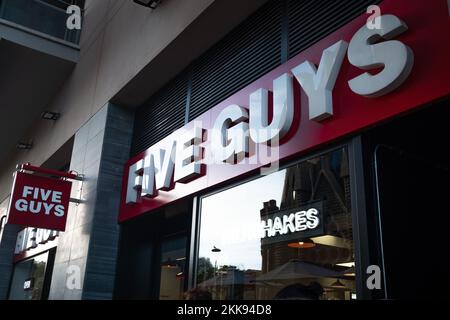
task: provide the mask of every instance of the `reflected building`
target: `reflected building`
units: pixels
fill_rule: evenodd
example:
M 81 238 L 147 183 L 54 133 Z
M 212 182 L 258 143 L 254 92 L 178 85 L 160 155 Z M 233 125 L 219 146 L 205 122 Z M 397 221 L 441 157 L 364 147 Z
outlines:
M 340 149 L 334 152 L 303 162 L 288 168 L 286 172 L 281 200 L 279 206 L 274 199 L 263 203 L 263 207 L 260 211 L 261 220 L 266 220 L 268 216 L 280 211 L 298 208 L 319 201 L 323 204 L 323 215 L 324 233 L 311 239 L 314 243 L 313 248 L 290 247 L 286 241 L 281 241 L 268 244 L 261 243 L 262 273 L 265 274 L 278 268 L 282 268 L 291 261 L 300 261 L 336 270 L 343 269 L 336 264 L 353 263 L 352 227 L 350 193 L 350 183 L 347 153 L 346 149 Z M 298 241 L 304 240 L 299 232 Z
M 198 287 L 211 293 L 213 299 L 285 299 L 289 298 L 326 299 L 354 299 L 355 287 L 355 280 L 350 199 L 350 182 L 346 147 L 296 164 L 277 173 L 257 179 L 202 200 L 202 225 L 209 233 L 204 233 L 199 262 L 201 266 L 198 272 Z M 242 230 L 245 226 L 236 227 L 235 220 L 246 215 L 247 230 L 258 230 L 258 224 L 264 227 L 264 235 L 251 238 L 240 238 L 235 242 L 230 230 Z M 219 206 L 227 206 L 230 213 L 226 218 L 215 209 Z M 246 198 L 255 200 L 252 205 L 243 205 L 238 199 Z M 221 249 L 221 255 L 211 254 L 216 245 Z M 308 216 L 309 212 L 314 212 L 315 222 L 308 225 L 312 220 Z M 220 263 L 214 262 L 214 269 L 208 259 L 219 259 Z M 290 228 L 281 232 L 282 226 Z M 296 227 L 302 231 L 295 231 Z

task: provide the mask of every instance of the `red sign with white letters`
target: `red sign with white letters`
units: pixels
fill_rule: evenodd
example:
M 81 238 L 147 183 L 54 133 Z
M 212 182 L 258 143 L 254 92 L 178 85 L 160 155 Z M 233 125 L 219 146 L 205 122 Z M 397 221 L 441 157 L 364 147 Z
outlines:
M 220 129 L 234 129 L 230 126 L 248 125 L 252 131 L 250 100 L 253 96 L 273 104 L 275 95 L 274 82 L 287 74 L 287 85 L 281 80 L 283 92 L 289 92 L 286 104 L 292 104 L 294 110 L 293 121 L 276 150 L 279 160 L 291 159 L 332 141 L 351 135 L 422 106 L 449 96 L 450 92 L 449 72 L 450 68 L 450 28 L 447 0 L 424 1 L 416 0 L 384 0 L 379 4 L 384 19 L 385 39 L 366 25 L 369 14 L 362 15 L 220 103 L 190 123 L 128 161 L 124 169 L 123 184 L 119 222 L 123 222 L 183 198 L 218 186 L 223 183 L 255 172 L 272 161 L 257 158 L 258 154 L 249 152 L 243 162 L 235 164 L 208 162 L 200 156 L 203 149 L 207 154 L 219 144 L 214 142 L 214 133 L 229 139 Z M 229 130 L 235 149 L 245 150 L 245 143 L 249 144 L 249 151 L 264 144 L 237 135 L 233 136 Z M 315 117 L 316 107 L 311 107 L 311 101 L 332 105 L 332 111 L 323 112 L 319 107 L 319 115 L 327 118 Z M 195 179 L 174 181 L 181 168 L 189 173 L 196 172 Z M 308 72 L 313 73 L 322 95 L 314 95 L 314 84 L 308 83 Z M 377 79 L 390 82 L 390 86 L 378 88 L 379 83 L 366 81 L 387 70 Z M 190 133 L 196 122 L 205 133 L 202 137 Z M 403 68 L 395 81 L 389 79 L 391 72 L 395 73 L 400 67 Z M 342 60 L 329 58 L 337 51 L 342 51 Z M 217 134 L 217 123 L 221 118 L 225 119 Z M 394 33 L 386 31 L 398 23 Z M 330 80 L 320 87 L 320 81 L 325 78 Z M 239 124 L 228 121 L 233 117 L 239 120 Z M 229 119 L 223 118 L 223 111 L 228 111 Z M 260 94 L 272 90 L 272 95 Z M 245 129 L 232 131 L 242 134 Z M 171 161 L 167 160 L 172 154 L 176 154 Z M 271 117 L 266 110 L 266 119 Z M 398 24 L 401 19 L 406 25 Z M 347 50 L 343 42 L 349 45 Z M 196 168 L 200 164 L 205 166 Z
M 9 207 L 8 223 L 30 227 L 61 231 L 65 231 L 67 217 L 72 183 L 68 181 L 34 175 L 22 172 L 16 172 L 14 181 L 12 194 Z

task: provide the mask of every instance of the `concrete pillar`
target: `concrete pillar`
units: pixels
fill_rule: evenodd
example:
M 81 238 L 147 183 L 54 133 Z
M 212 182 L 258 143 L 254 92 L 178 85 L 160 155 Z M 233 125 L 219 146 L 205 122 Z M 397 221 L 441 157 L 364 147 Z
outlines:
M 77 132 L 75 136 L 70 169 L 84 175 L 85 179 L 82 184 L 74 183 L 71 196 L 81 198 L 84 202 L 78 205 L 71 203 L 68 218 L 66 232 L 61 233 L 56 254 L 49 299 L 112 299 L 115 274 L 119 232 L 117 221 L 118 216 L 124 163 L 128 160 L 129 156 L 133 127 L 133 113 L 127 110 L 108 103 Z

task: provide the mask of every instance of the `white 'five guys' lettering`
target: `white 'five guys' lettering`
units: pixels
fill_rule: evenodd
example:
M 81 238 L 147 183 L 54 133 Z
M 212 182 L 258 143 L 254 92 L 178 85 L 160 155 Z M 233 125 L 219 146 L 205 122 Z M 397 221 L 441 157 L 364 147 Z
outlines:
M 153 148 L 142 158 L 129 166 L 126 204 L 135 203 L 139 197 L 156 197 L 159 190 L 169 190 L 174 187 L 174 183 L 186 183 L 202 175 L 205 163 L 204 154 L 211 155 L 216 163 L 236 164 L 249 154 L 250 139 L 257 145 L 281 140 L 290 131 L 294 118 L 294 99 L 293 80 L 298 81 L 308 99 L 309 120 L 319 122 L 333 116 L 333 90 L 346 53 L 350 64 L 364 70 L 384 68 L 375 75 L 366 72 L 348 81 L 349 88 L 356 94 L 366 97 L 378 97 L 389 93 L 404 82 L 412 70 L 414 55 L 411 49 L 400 41 L 392 39 L 408 30 L 405 23 L 393 15 L 382 15 L 380 19 L 381 29 L 369 29 L 366 24 L 358 30 L 349 43 L 340 40 L 324 50 L 319 65 L 306 61 L 291 69 L 291 73 L 284 73 L 273 81 L 272 108 L 272 118 L 269 124 L 269 91 L 265 88 L 260 88 L 249 95 L 249 109 L 233 104 L 223 109 L 214 121 L 212 131 L 209 135 L 210 150 L 203 150 L 203 128 L 195 124 L 191 130 L 186 130 L 169 141 L 164 148 Z
M 21 198 L 14 202 L 14 206 L 17 211 L 22 212 L 30 212 L 34 214 L 38 214 L 43 211 L 44 215 L 49 215 L 53 212 L 55 216 L 60 217 L 64 216 L 65 212 L 65 208 L 62 204 L 62 192 L 53 190 L 34 187 L 28 186 L 24 186 L 22 191 Z

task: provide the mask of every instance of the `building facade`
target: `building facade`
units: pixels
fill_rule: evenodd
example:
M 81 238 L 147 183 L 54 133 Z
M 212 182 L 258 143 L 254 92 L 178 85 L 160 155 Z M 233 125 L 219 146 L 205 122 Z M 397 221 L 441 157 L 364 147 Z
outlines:
M 449 1 L 359 0 L 337 1 L 281 0 L 224 1 L 220 0 L 155 1 L 153 9 L 131 1 L 71 1 L 0 0 L 0 98 L 2 102 L 0 194 L 0 299 L 184 299 L 189 292 L 201 292 L 215 299 L 363 299 L 448 297 L 446 286 L 450 281 L 442 256 L 445 251 L 447 218 L 445 197 L 450 164 L 446 151 L 446 120 L 449 113 Z M 14 171 L 23 162 L 49 169 L 75 172 L 84 178 L 73 183 L 71 197 L 79 201 L 71 203 L 64 233 L 6 224 Z M 81 29 L 67 29 L 68 5 L 80 7 Z M 380 9 L 380 21 L 366 12 L 371 4 Z M 372 288 L 367 280 L 373 273 L 379 277 Z

